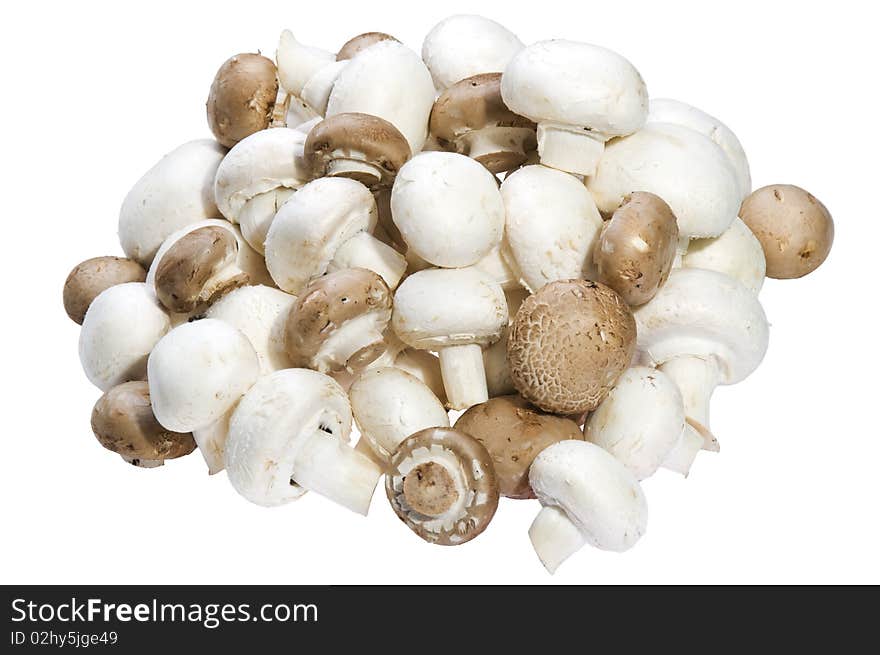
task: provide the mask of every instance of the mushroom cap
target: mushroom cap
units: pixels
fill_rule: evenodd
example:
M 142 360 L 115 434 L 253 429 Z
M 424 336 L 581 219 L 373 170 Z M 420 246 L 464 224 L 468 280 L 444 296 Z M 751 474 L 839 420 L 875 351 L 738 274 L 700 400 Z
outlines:
M 214 319 L 204 319 L 180 325 L 169 332 L 156 345 L 149 357 L 147 370 L 154 413 L 160 424 L 170 430 L 188 432 L 206 427 L 220 419 L 256 381 L 260 373 L 259 361 L 256 352 L 244 334 L 225 322 Z
M 513 320 L 508 341 L 508 360 L 513 383 L 523 397 L 544 411 L 561 414 L 580 414 L 594 409 L 602 401 L 631 361 L 636 346 L 636 324 L 629 306 L 611 289 L 599 283 L 582 280 L 561 280 L 547 284 L 525 300 Z
M 261 375 L 265 375 L 290 366 L 284 346 L 284 336 L 288 315 L 297 298 L 276 288 L 260 285 L 242 287 L 234 290 L 224 296 L 207 310 L 206 317 L 221 320 L 240 330 L 248 339 L 256 351 L 260 364 Z
M 225 452 L 227 476 L 237 492 L 253 503 L 269 507 L 287 503 L 303 495 L 305 490 L 294 482 L 296 474 L 296 460 L 304 444 L 319 431 L 327 432 L 328 438 L 338 439 L 341 447 L 347 447 L 352 417 L 348 399 L 340 385 L 326 375 L 306 369 L 284 369 L 263 377 L 244 395 L 231 417 Z
M 718 271 L 740 281 L 756 295 L 762 288 L 766 273 L 766 261 L 761 244 L 746 224 L 737 216 L 726 231 L 717 237 L 691 240 L 682 259 L 682 268 L 700 268 Z
M 627 195 L 637 191 L 651 192 L 664 200 L 677 217 L 680 235 L 692 238 L 717 236 L 729 227 L 739 208 L 739 190 L 734 169 L 723 151 L 707 137 L 689 128 L 667 123 L 650 123 L 634 134 L 608 143 L 593 175 L 586 182 L 600 211 L 609 214 L 619 207 Z
M 652 300 L 634 311 L 638 332 L 638 348 L 645 361 L 658 365 L 680 356 L 715 358 L 718 362 L 722 384 L 733 384 L 742 380 L 755 370 L 766 352 L 769 334 L 767 321 L 760 303 L 754 293 L 737 281 L 721 273 L 709 270 L 684 268 L 673 270 L 667 282 Z
M 351 59 L 364 50 L 377 43 L 384 41 L 393 41 L 400 42 L 396 38 L 386 33 L 373 31 L 360 34 L 348 40 L 338 51 L 336 57 L 337 62 Z
M 174 432 L 165 429 L 155 419 L 150 402 L 149 388 L 147 381 L 130 381 L 111 388 L 96 402 L 91 415 L 91 425 L 94 435 L 103 447 L 130 459 L 159 461 L 177 458 L 191 453 L 197 447 L 191 434 Z
M 530 165 L 522 168 L 507 176 L 500 188 L 506 214 L 504 253 L 519 272 L 521 284 L 533 291 L 555 280 L 585 277 L 594 278 L 592 254 L 602 229 L 602 219 L 590 194 L 581 182 L 572 175 L 542 165 Z
M 590 545 L 603 550 L 622 552 L 633 546 L 646 531 L 648 514 L 646 499 L 636 478 L 625 466 L 603 449 L 589 442 L 566 440 L 552 445 L 541 452 L 535 459 L 530 470 L 530 483 L 542 505 L 560 508 L 577 527 Z
M 382 118 L 360 113 L 341 113 L 329 117 L 317 124 L 310 132 L 306 141 L 304 151 L 307 164 L 313 177 L 321 177 L 327 173 L 330 162 L 336 158 L 359 159 L 375 165 L 383 173 L 383 183 L 387 185 L 394 177 L 410 156 L 410 147 L 406 139 L 395 126 Z
M 653 194 L 645 192 L 636 192 L 627 197 L 605 225 L 594 252 L 594 257 L 599 280 L 613 289 L 632 307 L 649 301 L 666 281 L 672 268 L 677 252 L 679 234 L 676 217 L 664 200 Z
M 508 320 L 508 310 L 504 293 L 500 286 L 487 276 L 474 269 L 427 269 L 413 274 L 404 280 L 395 293 L 392 326 L 398 337 L 408 345 L 420 349 L 431 349 L 476 343 L 484 345 L 497 341 Z
M 290 30 L 284 30 L 280 36 L 276 52 L 277 72 L 281 87 L 286 91 L 296 96 L 301 96 L 303 88 L 310 78 L 323 68 L 335 61 L 335 55 L 327 51 L 300 43 Z
M 113 286 L 129 282 L 144 282 L 146 275 L 144 268 L 137 262 L 130 259 L 112 256 L 103 256 L 85 260 L 74 267 L 66 279 L 63 289 L 63 302 L 66 313 L 75 322 L 81 325 L 88 309 L 92 302 L 101 292 Z
M 408 372 L 395 367 L 381 367 L 367 370 L 358 377 L 349 390 L 354 418 L 362 434 L 378 457 L 387 464 L 400 444 L 410 435 L 429 427 L 449 427 L 449 418 L 446 410 L 438 398 L 426 384 Z
M 798 278 L 808 274 L 820 266 L 828 256 L 834 239 L 834 224 L 830 212 L 821 202 L 804 189 L 791 185 L 771 185 L 754 191 L 743 203 L 740 216 L 761 243 L 766 260 L 766 273 L 769 278 L 788 279 Z
M 290 293 L 299 294 L 309 281 L 324 274 L 337 249 L 355 234 L 366 231 L 371 232 L 376 225 L 377 215 L 376 203 L 370 191 L 358 181 L 340 177 L 318 178 L 302 187 L 279 209 L 270 227 L 266 240 L 266 264 L 273 279 L 280 288 Z
M 741 198 L 745 198 L 751 191 L 751 180 L 750 169 L 746 154 L 738 138 L 725 124 L 718 119 L 697 108 L 677 100 L 666 98 L 652 98 L 650 101 L 648 123 L 656 122 L 677 124 L 694 130 L 709 138 L 723 150 L 735 170 Z
M 481 73 L 502 72 L 512 57 L 525 46 L 517 36 L 495 21 L 476 15 L 453 15 L 441 21 L 431 29 L 423 41 L 422 58 L 429 70 L 436 88 L 441 91 L 464 79 Z
M 85 374 L 94 385 L 104 391 L 124 382 L 143 379 L 147 369 L 147 358 L 155 345 L 171 327 L 170 317 L 157 301 L 152 291 L 143 283 L 132 282 L 113 286 L 100 293 L 90 305 L 83 321 L 79 339 L 79 355 Z
M 617 53 L 602 47 L 560 39 L 535 43 L 519 51 L 504 69 L 501 91 L 505 103 L 511 110 L 536 122 L 552 122 L 581 127 L 609 138 L 633 133 L 644 125 L 648 111 L 648 92 L 640 74 L 630 62 Z
M 392 190 L 391 205 L 393 219 L 403 238 L 416 255 L 435 265 L 452 268 L 468 266 L 476 263 L 500 243 L 504 229 L 504 206 L 495 176 L 477 161 L 460 154 L 443 152 L 425 152 L 411 159 L 399 171 Z
M 216 139 L 224 146 L 231 147 L 246 137 L 269 126 L 270 117 L 278 92 L 278 84 L 275 65 L 271 60 L 258 54 L 242 53 L 234 56 L 225 61 L 216 74 L 211 87 L 206 105 L 209 126 Z
M 223 216 L 235 224 L 247 202 L 261 194 L 279 188 L 297 189 L 311 179 L 311 173 L 303 158 L 303 149 L 307 134 L 300 130 L 280 127 L 257 132 L 240 141 L 228 153 L 217 170 L 213 188 L 219 210 Z
M 625 371 L 607 397 L 588 418 L 583 429 L 586 440 L 606 450 L 622 463 L 640 480 L 650 477 L 658 469 L 678 443 L 684 429 L 686 418 L 681 394 L 675 382 L 661 371 L 646 366 L 636 366 Z
M 505 256 L 506 245 L 502 242 L 472 266 L 476 269 L 487 275 L 498 283 L 505 292 L 511 291 L 522 290 L 520 279 L 520 274 L 516 267 L 509 262 L 509 257 Z
M 499 501 L 499 490 L 490 454 L 477 440 L 459 430 L 443 427 L 432 427 L 414 433 L 401 443 L 391 459 L 390 470 L 386 477 L 386 494 L 396 514 L 409 528 L 425 541 L 441 545 L 459 545 L 471 540 L 483 532 L 493 517 Z
M 121 245 L 126 256 L 148 267 L 161 243 L 171 234 L 185 226 L 219 215 L 214 196 L 214 179 L 226 150 L 212 138 L 187 142 L 165 156 L 140 178 L 128 193 L 120 210 L 118 230 Z
M 384 280 L 375 272 L 360 268 L 338 270 L 311 281 L 302 292 L 289 313 L 285 328 L 285 346 L 291 366 L 299 368 L 313 368 L 323 373 L 336 372 L 346 369 L 360 370 L 374 361 L 387 349 L 381 337 L 391 318 L 392 294 Z M 346 351 L 341 362 L 336 359 L 339 340 L 350 342 L 354 339 L 353 330 L 367 343 L 350 355 Z
M 529 468 L 537 454 L 556 442 L 568 439 L 584 440 L 584 434 L 574 421 L 542 412 L 517 395 L 508 395 L 490 399 L 484 403 L 473 406 L 463 413 L 455 423 L 455 429 L 469 434 L 481 443 L 491 455 L 501 494 L 506 497 L 524 499 L 535 497 L 529 484 Z

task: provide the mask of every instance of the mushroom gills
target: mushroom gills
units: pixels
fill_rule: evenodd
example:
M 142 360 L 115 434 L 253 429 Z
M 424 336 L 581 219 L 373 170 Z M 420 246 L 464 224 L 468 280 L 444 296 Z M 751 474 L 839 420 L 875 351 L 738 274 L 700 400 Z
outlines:
M 125 462 L 134 466 L 141 468 L 156 468 L 164 465 L 164 460 L 152 460 L 128 457 L 123 455 L 120 455 Z
M 384 312 L 368 312 L 345 322 L 336 328 L 321 345 L 314 358 L 315 368 L 320 371 L 329 371 L 344 368 L 349 370 L 353 367 L 363 368 L 381 356 L 386 349 L 383 336 L 384 328 L 388 321 L 387 314 L 382 322 Z
M 605 137 L 587 127 L 578 127 L 552 122 L 539 122 L 537 128 L 537 140 L 541 163 L 552 168 L 588 176 L 593 174 L 605 148 Z
M 709 430 L 709 416 L 711 395 L 721 379 L 721 372 L 719 363 L 716 357 L 678 356 L 660 365 L 659 369 L 674 381 L 682 394 L 686 417 L 691 428 L 701 435 L 703 442 L 703 449 L 716 452 L 720 450 L 719 443 Z
M 326 177 L 345 177 L 360 182 L 370 188 L 380 183 L 383 177 L 381 169 L 367 161 L 367 157 L 364 153 L 352 150 L 336 150 L 331 153 L 331 160 L 328 164 Z
M 529 537 L 535 551 L 545 568 L 552 574 L 561 564 L 585 545 L 587 540 L 582 532 L 570 519 L 564 511 L 555 506 L 547 505 L 542 508 L 534 520 L 529 530 Z

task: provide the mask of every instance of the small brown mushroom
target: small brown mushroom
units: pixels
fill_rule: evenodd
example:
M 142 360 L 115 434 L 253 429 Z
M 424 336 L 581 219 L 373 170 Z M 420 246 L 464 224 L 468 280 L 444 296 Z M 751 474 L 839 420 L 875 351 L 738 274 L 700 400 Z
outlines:
M 830 251 L 834 237 L 834 224 L 830 212 L 819 200 L 805 190 L 793 185 L 772 185 L 756 190 L 743 201 L 740 212 L 740 217 L 756 236 L 764 251 L 767 277 L 778 279 L 800 278 L 812 272 L 824 262 Z
M 347 177 L 358 181 L 371 188 L 391 186 L 398 171 L 411 156 L 410 147 L 406 139 L 396 127 L 382 118 L 362 113 L 340 113 L 326 118 L 312 128 L 307 137 L 304 148 L 304 157 L 314 177 L 335 176 Z
M 248 284 L 250 277 L 237 266 L 239 244 L 233 232 L 218 226 L 206 226 L 192 231 L 178 239 L 162 256 L 156 268 L 154 283 L 157 297 L 168 310 L 179 313 L 191 313 L 205 308 L 231 290 Z
M 132 464 L 149 468 L 165 460 L 186 456 L 197 447 L 191 433 L 181 433 L 169 431 L 160 425 L 154 416 L 150 401 L 149 386 L 146 381 L 134 381 L 120 384 L 108 390 L 95 404 L 91 418 L 91 426 L 94 434 L 102 446 L 120 455 Z
M 556 442 L 570 439 L 585 440 L 582 431 L 574 421 L 542 412 L 517 395 L 495 397 L 484 403 L 472 407 L 459 417 L 455 425 L 455 429 L 465 432 L 479 441 L 488 451 L 492 458 L 501 494 L 506 497 L 518 499 L 536 498 L 529 484 L 529 467 L 536 456 L 543 450 Z
M 601 282 L 611 287 L 631 306 L 637 306 L 648 302 L 666 281 L 675 259 L 679 234 L 676 217 L 666 202 L 656 195 L 645 192 L 636 192 L 628 196 L 605 224 L 594 252 L 594 259 Z
M 146 275 L 144 268 L 136 261 L 114 256 L 103 256 L 86 260 L 75 266 L 66 279 L 63 290 L 63 302 L 66 313 L 77 324 L 82 324 L 86 313 L 93 300 L 103 291 L 110 287 L 129 282 L 144 282 Z
M 363 50 L 377 43 L 384 41 L 399 41 L 394 37 L 384 32 L 368 32 L 356 36 L 352 38 L 343 45 L 338 52 L 336 57 L 336 61 L 341 61 L 350 59 Z
M 527 152 L 537 148 L 536 127 L 534 122 L 511 111 L 504 103 L 501 96 L 501 73 L 485 73 L 461 80 L 444 91 L 435 101 L 430 118 L 430 132 L 436 139 L 441 148 L 469 156 L 482 164 L 491 172 L 495 174 L 515 169 L 526 162 Z
M 285 349 L 293 367 L 310 368 L 323 373 L 352 372 L 360 371 L 381 356 L 387 348 L 383 334 L 391 319 L 392 295 L 388 286 L 379 275 L 366 269 L 354 268 L 339 270 L 313 280 L 300 295 L 291 310 L 285 326 Z
M 499 501 L 499 488 L 490 454 L 476 439 L 458 430 L 450 428 L 429 428 L 415 433 L 401 443 L 391 460 L 390 470 L 386 477 L 386 494 L 396 514 L 409 528 L 425 541 L 441 545 L 459 545 L 471 540 L 483 532 L 493 517 Z
M 246 137 L 269 126 L 278 90 L 278 84 L 275 64 L 269 59 L 258 54 L 244 53 L 231 57 L 220 68 L 214 78 L 206 105 L 209 126 L 217 141 L 224 146 L 231 147 Z
M 547 284 L 525 300 L 513 320 L 508 341 L 508 360 L 513 384 L 522 396 L 544 411 L 568 415 L 579 414 L 595 409 L 608 393 L 632 360 L 636 342 L 636 325 L 631 309 L 616 292 L 603 284 L 582 280 L 560 280 Z

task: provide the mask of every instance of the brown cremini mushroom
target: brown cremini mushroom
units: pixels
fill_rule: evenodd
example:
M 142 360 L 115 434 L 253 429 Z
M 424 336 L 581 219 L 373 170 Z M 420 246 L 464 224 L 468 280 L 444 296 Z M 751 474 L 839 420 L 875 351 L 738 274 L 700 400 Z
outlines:
M 95 404 L 91 418 L 91 426 L 94 434 L 103 447 L 120 455 L 132 464 L 149 467 L 165 460 L 184 456 L 192 452 L 196 446 L 191 434 L 170 431 L 161 426 L 155 418 L 151 405 L 148 382 L 134 381 L 120 384 L 108 390 Z
M 410 146 L 401 132 L 388 121 L 371 115 L 358 113 L 340 113 L 326 118 L 312 128 L 306 140 L 304 151 L 305 160 L 315 177 L 347 177 L 358 181 L 371 188 L 391 185 L 398 171 L 411 156 Z
M 363 50 L 377 43 L 384 41 L 399 41 L 394 37 L 384 32 L 368 32 L 356 36 L 352 38 L 343 45 L 338 52 L 336 57 L 336 61 L 341 61 L 350 59 Z
M 444 91 L 435 101 L 430 118 L 430 132 L 444 150 L 457 152 L 469 156 L 482 164 L 493 174 L 513 170 L 526 162 L 527 152 L 537 148 L 536 123 L 511 111 L 504 103 L 501 96 L 501 73 L 484 73 L 461 80 Z
M 233 232 L 218 226 L 206 226 L 192 231 L 178 239 L 161 257 L 156 267 L 154 282 L 157 298 L 170 312 L 189 313 L 205 308 L 231 290 L 248 284 L 250 277 L 237 266 L 239 244 Z
M 455 425 L 455 429 L 465 432 L 479 441 L 491 455 L 501 495 L 517 499 L 536 498 L 529 484 L 529 467 L 536 456 L 543 450 L 556 442 L 568 439 L 584 440 L 584 436 L 578 425 L 572 420 L 542 412 L 517 395 L 495 397 L 484 403 L 472 407 L 459 417 Z
M 679 234 L 676 217 L 666 202 L 656 195 L 645 192 L 636 192 L 627 197 L 604 226 L 594 253 L 594 259 L 601 282 L 611 287 L 631 306 L 641 305 L 649 301 L 668 278 L 676 255 Z
M 103 256 L 86 260 L 74 267 L 66 279 L 63 290 L 63 302 L 66 313 L 75 322 L 81 325 L 88 309 L 94 299 L 103 291 L 110 287 L 129 282 L 145 282 L 146 270 L 137 261 L 113 256 Z
M 812 272 L 824 262 L 830 251 L 834 237 L 834 224 L 830 212 L 819 200 L 803 189 L 792 185 L 772 185 L 756 190 L 743 201 L 740 212 L 740 217 L 756 236 L 764 251 L 767 277 L 778 279 L 790 279 L 802 277 Z
M 483 532 L 493 517 L 499 501 L 499 489 L 490 453 L 475 439 L 459 430 L 448 428 L 429 428 L 415 433 L 401 443 L 391 460 L 390 470 L 386 477 L 386 492 L 393 509 L 401 520 L 423 540 L 440 545 L 459 545 L 471 540 Z
M 246 137 L 269 126 L 278 90 L 275 64 L 269 59 L 258 54 L 242 53 L 229 58 L 217 72 L 211 87 L 206 105 L 209 126 L 217 141 L 224 146 L 231 147 Z
M 300 295 L 291 310 L 285 326 L 285 347 L 292 367 L 311 368 L 323 373 L 335 373 L 345 370 L 352 372 L 362 370 L 383 354 L 387 348 L 383 334 L 391 319 L 392 295 L 388 286 L 379 275 L 366 269 L 354 268 L 339 270 L 313 280 Z
M 632 360 L 636 342 L 636 326 L 631 309 L 616 292 L 603 284 L 581 280 L 560 280 L 547 284 L 525 300 L 513 320 L 508 341 L 508 358 L 512 382 L 521 395 L 544 411 L 569 415 L 592 411 L 602 401 Z

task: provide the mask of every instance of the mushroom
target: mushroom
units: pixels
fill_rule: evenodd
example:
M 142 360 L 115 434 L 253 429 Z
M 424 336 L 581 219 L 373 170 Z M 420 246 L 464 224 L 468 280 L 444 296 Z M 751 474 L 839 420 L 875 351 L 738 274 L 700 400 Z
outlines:
M 382 118 L 361 113 L 339 113 L 323 120 L 311 130 L 305 144 L 305 158 L 313 177 L 348 177 L 374 189 L 391 186 L 398 171 L 409 158 L 411 153 L 409 143 L 396 127 Z
M 751 192 L 751 179 L 749 163 L 741 143 L 734 133 L 721 121 L 697 108 L 680 101 L 666 98 L 651 98 L 649 105 L 648 123 L 656 122 L 677 124 L 694 130 L 709 138 L 723 150 L 735 170 L 741 200 Z
M 217 141 L 223 146 L 231 147 L 246 137 L 268 127 L 278 92 L 278 84 L 275 65 L 271 60 L 258 54 L 244 53 L 231 57 L 220 67 L 213 80 L 206 105 L 208 124 Z
M 349 394 L 354 418 L 361 433 L 382 463 L 387 466 L 398 447 L 407 437 L 421 430 L 433 427 L 449 427 L 449 417 L 441 402 L 428 386 L 414 376 L 396 367 L 382 367 L 368 370 L 361 374 L 350 387 Z
M 761 244 L 749 228 L 738 216 L 733 221 L 728 229 L 718 237 L 691 240 L 682 260 L 682 267 L 714 270 L 725 274 L 739 281 L 756 295 L 761 289 L 766 275 L 766 262 Z
M 425 384 L 438 399 L 445 408 L 448 401 L 443 383 L 439 357 L 428 351 L 405 347 L 398 352 L 393 361 L 393 366 L 413 376 Z M 392 329 L 390 335 L 386 335 L 386 342 L 391 336 L 396 337 Z
M 502 72 L 512 57 L 525 46 L 519 38 L 499 23 L 479 15 L 453 15 L 443 20 L 433 27 L 423 41 L 422 58 L 430 72 L 434 85 L 441 92 L 461 80 L 482 73 Z
M 131 282 L 144 282 L 146 275 L 144 268 L 137 262 L 130 259 L 112 256 L 102 256 L 86 260 L 74 267 L 66 279 L 63 289 L 63 302 L 66 313 L 77 324 L 82 324 L 86 313 L 93 300 L 103 291 L 115 285 Z
M 339 77 L 348 64 L 348 61 L 337 61 L 323 67 L 309 79 L 302 89 L 302 100 L 319 116 L 325 116 L 332 90 Z
M 376 203 L 368 188 L 356 181 L 342 177 L 319 178 L 302 187 L 279 210 L 269 230 L 266 241 L 266 264 L 273 279 L 280 288 L 295 295 L 300 293 L 310 280 L 320 277 L 330 270 L 337 255 L 343 260 L 338 268 L 368 268 L 381 276 L 392 290 L 396 287 L 406 268 L 406 261 L 397 251 L 374 238 L 370 233 L 376 225 Z
M 584 428 L 586 440 L 605 449 L 626 466 L 640 481 L 649 477 L 662 467 L 687 475 L 691 465 L 704 444 L 704 436 L 686 421 L 682 396 L 674 381 L 661 371 L 643 366 L 636 366 L 626 370 L 607 397 L 587 419 Z
M 398 337 L 411 347 L 424 350 L 435 350 L 439 353 L 441 371 L 449 405 L 454 409 L 465 409 L 488 399 L 481 347 L 498 340 L 508 318 L 508 311 L 503 291 L 498 284 L 483 274 L 473 269 L 427 269 L 407 277 L 395 293 L 392 326 Z
M 486 167 L 491 173 L 495 174 L 512 170 L 526 162 L 527 152 L 537 148 L 535 123 L 507 109 L 501 97 L 501 72 L 493 73 L 484 73 L 463 79 L 446 89 L 435 101 L 430 118 L 429 130 L 443 150 L 452 151 L 471 157 Z
M 295 368 L 278 371 L 262 378 L 244 395 L 231 417 L 225 455 L 228 478 L 237 492 L 251 502 L 268 507 L 284 504 L 311 490 L 355 512 L 366 515 L 374 489 L 382 472 L 367 456 L 353 450 L 348 443 L 351 427 L 351 409 L 344 391 L 332 378 L 312 370 Z
M 499 491 L 491 456 L 477 440 L 459 430 L 442 427 L 431 427 L 413 434 L 401 443 L 391 459 L 390 470 L 385 479 L 386 494 L 396 514 L 414 533 L 427 542 L 442 545 L 460 545 L 473 539 L 485 530 L 495 513 L 499 499 Z
M 676 257 L 679 239 L 679 233 L 675 215 L 663 199 L 651 193 L 635 192 L 625 198 L 623 203 L 614 213 L 603 229 L 594 252 L 594 258 L 598 275 L 597 279 L 613 289 L 632 307 L 648 302 L 667 279 Z
M 476 263 L 500 243 L 504 228 L 504 206 L 495 177 L 478 162 L 459 154 L 443 152 L 428 152 L 413 158 L 400 169 L 392 191 L 391 206 L 393 220 L 410 249 L 418 256 L 434 265 L 448 268 L 469 266 Z
M 379 275 L 366 269 L 355 268 L 339 270 L 311 281 L 302 292 L 289 313 L 285 328 L 285 347 L 291 366 L 299 368 L 311 368 L 322 373 L 333 373 L 346 370 L 353 374 L 364 368 L 382 355 L 386 348 L 383 336 L 391 318 L 392 308 L 391 291 Z
M 335 55 L 327 51 L 300 43 L 289 30 L 284 30 L 281 34 L 276 52 L 277 72 L 280 85 L 279 97 L 276 101 L 275 125 L 293 125 L 296 120 L 307 121 L 315 116 L 314 110 L 304 103 L 292 102 L 291 96 L 301 100 L 304 88 L 311 78 L 327 67 L 335 63 Z M 293 114 L 293 122 L 289 114 Z
M 560 39 L 535 43 L 518 52 L 504 69 L 501 90 L 505 104 L 513 111 L 536 122 L 538 150 L 542 164 L 576 174 L 593 175 L 607 141 L 612 138 L 632 134 L 644 126 L 648 111 L 648 93 L 641 76 L 631 63 L 620 55 L 602 47 Z
M 539 165 L 523 167 L 506 177 L 501 187 L 501 194 L 506 212 L 505 237 L 503 253 L 509 262 L 519 273 L 519 282 L 532 292 L 555 280 L 586 277 L 595 278 L 592 254 L 603 225 L 601 217 L 592 198 L 582 183 L 570 174 Z
M 214 199 L 213 182 L 226 150 L 211 138 L 188 142 L 166 155 L 140 178 L 127 195 L 120 210 L 118 229 L 121 246 L 127 257 L 133 259 L 147 268 L 161 244 L 173 232 L 194 223 L 217 216 L 218 210 Z
M 632 547 L 646 531 L 648 514 L 646 500 L 637 479 L 625 466 L 600 447 L 585 441 L 565 440 L 552 445 L 541 452 L 531 466 L 529 478 L 532 488 L 543 506 L 529 529 L 530 540 L 540 560 L 550 573 L 585 544 L 604 550 L 622 552 Z
M 91 425 L 94 435 L 103 447 L 118 454 L 135 465 L 157 463 L 187 455 L 195 449 L 196 445 L 191 434 L 170 431 L 162 427 L 155 418 L 151 407 L 148 384 L 144 381 L 130 381 L 111 387 L 96 403 L 91 414 Z
M 486 255 L 473 265 L 473 268 L 487 275 L 494 280 L 507 292 L 516 292 L 518 291 L 527 292 L 521 288 L 519 273 L 510 263 L 504 253 L 507 247 L 503 242 L 490 250 Z
M 513 320 L 508 341 L 508 359 L 513 383 L 523 397 L 544 411 L 559 414 L 580 414 L 594 410 L 605 397 L 632 360 L 636 344 L 636 324 L 629 306 L 610 288 L 600 283 L 581 280 L 559 280 L 546 285 L 525 300 Z
M 351 59 L 364 50 L 377 43 L 384 41 L 395 41 L 400 42 L 396 38 L 386 33 L 380 32 L 367 32 L 358 35 L 348 40 L 338 51 L 336 57 L 336 61 L 339 62 Z
M 766 261 L 766 273 L 768 277 L 779 279 L 799 278 L 812 272 L 824 262 L 830 251 L 834 236 L 834 224 L 830 213 L 822 203 L 807 191 L 793 185 L 771 185 L 754 191 L 743 203 L 740 214 L 743 221 L 752 231 L 762 246 Z
M 755 294 L 736 280 L 715 271 L 692 268 L 674 269 L 667 282 L 650 302 L 636 309 L 634 313 L 638 330 L 638 348 L 641 360 L 659 368 L 673 379 L 682 393 L 686 415 L 698 430 L 709 430 L 709 401 L 714 388 L 720 384 L 734 384 L 744 379 L 754 371 L 762 360 L 768 346 L 768 325 L 762 307 Z
M 148 356 L 156 344 L 171 327 L 170 317 L 159 304 L 151 290 L 143 283 L 131 282 L 113 286 L 100 293 L 90 305 L 83 321 L 79 339 L 79 355 L 86 377 L 103 392 L 123 382 L 145 379 Z
M 519 288 L 505 292 L 509 314 L 508 326 L 503 329 L 500 339 L 483 350 L 484 367 L 486 375 L 488 396 L 490 398 L 517 393 L 511 377 L 507 354 L 507 347 L 509 336 L 509 326 L 522 303 L 529 294 L 528 290 Z
M 578 425 L 570 419 L 547 414 L 535 408 L 518 395 L 508 395 L 490 399 L 485 403 L 471 407 L 459 417 L 455 424 L 455 429 L 471 435 L 486 448 L 492 459 L 501 495 L 509 498 L 520 499 L 536 498 L 529 484 L 529 468 L 537 455 L 552 444 L 567 439 L 583 440 L 584 436 Z
M 371 115 L 385 120 L 396 128 L 407 140 L 411 153 L 418 153 L 425 143 L 429 115 L 435 98 L 435 93 L 430 75 L 418 55 L 397 41 L 387 40 L 375 44 L 364 50 L 348 62 L 335 81 L 327 105 L 326 118 L 343 113 L 358 113 Z

